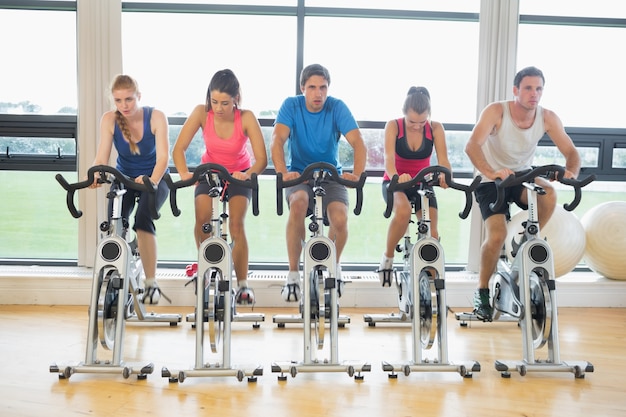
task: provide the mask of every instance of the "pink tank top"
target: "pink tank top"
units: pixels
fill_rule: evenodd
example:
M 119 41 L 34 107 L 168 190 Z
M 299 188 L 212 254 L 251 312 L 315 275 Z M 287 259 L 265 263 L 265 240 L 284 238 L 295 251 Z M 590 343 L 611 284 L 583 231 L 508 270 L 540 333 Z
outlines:
M 217 136 L 214 126 L 214 114 L 212 110 L 208 112 L 203 135 L 206 149 L 201 158 L 201 163 L 212 163 L 219 164 L 225 167 L 229 173 L 237 171 L 244 171 L 251 167 L 251 156 L 247 146 L 249 138 L 244 134 L 241 119 L 241 111 L 235 108 L 234 119 L 234 131 L 230 138 L 224 139 Z

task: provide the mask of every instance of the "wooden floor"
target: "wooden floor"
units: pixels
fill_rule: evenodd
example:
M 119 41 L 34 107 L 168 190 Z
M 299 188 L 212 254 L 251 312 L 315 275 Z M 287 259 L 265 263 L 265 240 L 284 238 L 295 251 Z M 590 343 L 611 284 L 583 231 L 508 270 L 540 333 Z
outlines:
M 48 372 L 50 364 L 84 361 L 87 326 L 87 307 L 1 305 L 0 310 L 0 355 L 4 376 L 0 381 L 0 416 L 242 416 L 301 417 L 342 416 L 622 416 L 626 415 L 626 394 L 624 377 L 626 373 L 626 309 L 590 308 L 561 308 L 559 324 L 561 360 L 586 360 L 594 365 L 595 371 L 578 380 L 571 373 L 529 373 L 523 377 L 516 373 L 504 379 L 494 367 L 495 359 L 521 359 L 521 342 L 519 329 L 515 323 L 472 323 L 467 327 L 460 327 L 453 314 L 448 315 L 449 358 L 451 362 L 477 360 L 483 368 L 469 379 L 452 372 L 415 372 L 392 379 L 382 370 L 381 362 L 411 359 L 410 326 L 381 324 L 370 328 L 363 320 L 363 313 L 389 312 L 385 310 L 342 309 L 342 313 L 351 316 L 351 323 L 339 331 L 339 360 L 367 360 L 373 367 L 360 382 L 344 373 L 302 373 L 280 382 L 270 366 L 275 361 L 301 361 L 303 357 L 302 325 L 294 324 L 279 329 L 272 321 L 273 315 L 294 312 L 290 309 L 264 309 L 265 320 L 259 329 L 253 329 L 250 322 L 233 323 L 232 364 L 257 364 L 263 366 L 264 374 L 253 383 L 231 377 L 188 378 L 182 383 L 171 383 L 161 376 L 161 367 L 189 369 L 194 364 L 195 332 L 185 320 L 175 328 L 165 324 L 129 323 L 126 328 L 125 357 L 126 362 L 152 361 L 156 371 L 143 380 L 115 375 L 75 374 L 69 379 L 59 379 L 57 374 Z M 159 307 L 158 311 L 188 314 L 192 309 Z M 217 360 L 207 347 L 206 362 Z M 106 359 L 107 350 L 98 354 Z M 542 347 L 537 356 L 545 355 Z

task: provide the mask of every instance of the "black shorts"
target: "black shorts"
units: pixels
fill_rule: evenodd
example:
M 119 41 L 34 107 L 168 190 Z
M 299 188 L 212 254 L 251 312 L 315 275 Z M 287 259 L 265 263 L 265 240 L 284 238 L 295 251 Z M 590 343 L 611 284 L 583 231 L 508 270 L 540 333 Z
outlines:
M 151 211 L 149 203 L 150 201 L 146 192 L 128 189 L 122 198 L 121 216 L 128 221 L 136 205 L 137 207 L 134 217 L 133 230 L 141 230 L 154 235 L 156 231 L 154 220 L 151 215 Z M 156 208 L 158 213 L 169 195 L 169 188 L 163 179 L 162 179 L 157 186 L 155 197 Z M 109 216 L 112 211 L 113 200 L 109 201 Z M 120 185 L 114 185 L 116 188 Z
M 505 197 L 504 202 L 499 209 L 495 212 L 491 210 L 490 205 L 491 203 L 495 203 L 497 199 L 497 190 L 494 182 L 484 182 L 479 185 L 474 192 L 477 201 L 479 205 L 483 220 L 485 220 L 492 215 L 497 214 L 504 214 L 508 220 L 510 217 L 510 212 L 509 207 L 511 202 L 513 202 L 519 207 L 524 210 L 527 210 L 528 206 L 521 201 L 522 194 L 525 189 L 523 185 L 520 184 L 515 186 L 505 188 Z
M 421 197 L 418 192 L 419 190 L 419 186 L 416 186 L 409 189 L 403 190 L 409 200 L 414 206 L 417 212 L 421 210 Z M 429 207 L 437 209 L 438 208 L 436 196 L 435 196 L 432 186 L 426 186 L 425 188 L 433 192 L 433 194 L 429 202 Z M 383 199 L 387 204 L 387 191 L 390 180 L 384 180 L 382 184 L 382 189 Z

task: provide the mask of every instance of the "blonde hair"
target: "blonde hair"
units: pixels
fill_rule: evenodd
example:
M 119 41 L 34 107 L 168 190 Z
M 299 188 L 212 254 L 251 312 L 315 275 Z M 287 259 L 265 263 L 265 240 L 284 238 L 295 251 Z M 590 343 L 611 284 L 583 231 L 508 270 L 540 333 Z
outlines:
M 124 137 L 128 142 L 132 154 L 136 155 L 140 155 L 140 150 L 137 144 L 132 140 L 132 136 L 125 117 L 121 113 L 118 109 L 115 113 L 116 120 Z M 110 90 L 112 94 L 115 90 L 126 89 L 132 90 L 138 94 L 139 90 L 137 81 L 128 75 L 117 75 L 113 81 Z

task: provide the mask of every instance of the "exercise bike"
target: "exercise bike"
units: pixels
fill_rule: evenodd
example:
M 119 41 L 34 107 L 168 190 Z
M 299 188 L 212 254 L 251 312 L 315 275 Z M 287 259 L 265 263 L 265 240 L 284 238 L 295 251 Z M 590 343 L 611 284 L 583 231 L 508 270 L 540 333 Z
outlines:
M 193 369 L 176 371 L 163 367 L 161 374 L 171 382 L 182 382 L 189 377 L 205 377 L 234 376 L 241 382 L 245 376 L 249 382 L 256 382 L 257 376 L 262 375 L 264 370 L 261 366 L 245 367 L 234 367 L 231 363 L 231 325 L 233 321 L 255 321 L 254 327 L 258 328 L 258 322 L 264 320 L 264 315 L 251 313 L 246 315 L 236 313 L 233 290 L 231 285 L 233 266 L 231 245 L 227 242 L 226 224 L 228 216 L 227 211 L 227 200 L 223 198 L 224 184 L 231 183 L 252 189 L 252 206 L 254 216 L 258 215 L 258 180 L 256 174 L 252 174 L 250 181 L 244 181 L 233 178 L 221 164 L 205 163 L 195 168 L 190 179 L 173 182 L 169 174 L 164 178 L 170 189 L 170 204 L 174 216 L 179 216 L 181 212 L 178 208 L 176 200 L 176 190 L 196 184 L 200 178 L 205 177 L 210 187 L 209 194 L 212 200 L 212 217 L 210 223 L 203 225 L 203 231 L 209 235 L 199 246 L 196 276 L 187 283 L 195 282 L 196 304 L 194 313 L 187 316 L 187 321 L 192 321 L 196 332 L 195 363 Z M 221 361 L 214 364 L 204 363 L 204 322 L 208 323 L 209 342 L 212 353 L 219 354 L 221 345 Z
M 148 192 L 153 219 L 159 218 L 154 201 L 155 187 L 145 175 L 143 179 L 143 185 L 130 180 L 115 168 L 103 164 L 89 168 L 86 181 L 70 184 L 58 173 L 55 178 L 67 192 L 67 207 L 74 218 L 82 217 L 82 212 L 74 205 L 74 195 L 76 191 L 88 187 L 94 183 L 95 174 L 99 173 L 98 184 L 111 184 L 110 190 L 106 195 L 112 209 L 108 220 L 100 224 L 100 229 L 105 235 L 98 245 L 95 263 L 90 305 L 86 355 L 84 362 L 72 365 L 62 366 L 53 363 L 49 369 L 51 373 L 58 373 L 60 379 L 70 378 L 73 373 L 121 373 L 125 379 L 136 372 L 138 379 L 144 379 L 153 372 L 153 363 L 147 363 L 138 367 L 123 363 L 122 354 L 125 326 L 126 321 L 165 322 L 175 327 L 181 320 L 181 314 L 165 314 L 147 313 L 143 304 L 140 300 L 144 290 L 139 285 L 142 268 L 135 241 L 130 241 L 130 232 L 127 219 L 121 217 L 122 196 L 129 190 Z M 105 350 L 112 350 L 111 359 L 104 360 L 98 359 L 98 341 Z
M 472 372 L 480 372 L 480 364 L 474 361 L 455 364 L 448 361 L 445 278 L 445 264 L 443 248 L 439 241 L 431 236 L 429 209 L 430 199 L 436 195 L 431 187 L 439 185 L 439 178 L 442 173 L 449 187 L 464 192 L 466 197 L 465 209 L 458 215 L 464 219 L 469 215 L 472 203 L 472 192 L 480 182 L 480 177 L 476 178 L 472 184 L 468 186 L 453 181 L 450 170 L 442 166 L 430 166 L 422 170 L 408 182 L 398 183 L 398 175 L 393 176 L 387 188 L 387 206 L 384 215 L 387 219 L 392 213 L 394 192 L 418 187 L 418 197 L 410 202 L 416 215 L 416 201 L 419 197 L 421 204 L 421 215 L 417 224 L 417 240 L 414 245 L 411 241 L 410 221 L 402 243 L 397 246 L 396 251 L 403 253 L 404 266 L 401 272 L 392 269 L 377 271 L 383 273 L 383 286 L 390 286 L 394 282 L 398 291 L 398 312 L 389 314 L 366 314 L 363 319 L 372 328 L 378 323 L 403 323 L 410 322 L 412 326 L 412 356 L 409 361 L 398 363 L 383 362 L 382 366 L 383 370 L 389 372 L 389 378 L 397 378 L 397 372 L 403 372 L 407 377 L 412 371 L 431 372 L 458 372 L 462 377 L 472 378 Z M 433 359 L 424 358 L 423 351 L 430 349 L 437 340 L 437 356 Z
M 512 241 L 512 262 L 508 264 L 506 256 L 501 256 L 490 283 L 491 289 L 493 315 L 491 321 L 500 320 L 503 315 L 518 321 L 522 334 L 523 359 L 518 361 L 504 360 L 496 360 L 495 367 L 505 379 L 510 377 L 510 370 L 514 369 L 523 377 L 528 372 L 573 372 L 576 378 L 584 378 L 585 372 L 593 372 L 593 365 L 585 361 L 573 361 L 565 362 L 561 360 L 558 335 L 558 318 L 553 254 L 547 241 L 539 237 L 539 225 L 537 209 L 537 195 L 542 195 L 547 192 L 535 182 L 535 177 L 544 177 L 572 187 L 575 194 L 572 202 L 564 205 L 565 210 L 572 211 L 577 207 L 581 199 L 581 189 L 596 178 L 592 175 L 580 180 L 564 178 L 566 168 L 556 165 L 546 165 L 533 168 L 528 172 L 512 175 L 503 180 L 496 179 L 497 200 L 489 206 L 494 212 L 504 203 L 505 188 L 521 184 L 526 190 L 528 201 L 528 218 L 524 225 L 524 230 L 519 243 Z M 547 343 L 548 352 L 545 360 L 536 359 L 535 351 L 543 347 Z M 456 316 L 458 320 L 479 319 L 472 314 L 464 313 Z
M 280 373 L 278 380 L 284 382 L 287 378 L 285 373 L 289 373 L 294 378 L 298 372 L 346 372 L 357 380 L 363 380 L 361 373 L 371 371 L 371 365 L 364 362 L 339 362 L 338 351 L 339 305 L 338 300 L 343 283 L 337 276 L 336 248 L 333 241 L 324 234 L 325 222 L 323 208 L 324 184 L 333 181 L 351 188 L 355 188 L 357 195 L 355 214 L 360 214 L 362 203 L 362 190 L 367 176 L 363 173 L 358 181 L 349 181 L 340 176 L 335 166 L 324 162 L 319 162 L 308 165 L 298 178 L 283 182 L 282 173 L 277 173 L 277 214 L 283 215 L 283 189 L 307 182 L 312 186 L 314 196 L 313 203 L 313 210 L 308 228 L 311 233 L 310 239 L 303 244 L 303 267 L 304 275 L 300 309 L 300 315 L 293 316 L 285 315 L 277 315 L 273 317 L 274 323 L 299 322 L 304 324 L 304 358 L 302 362 L 276 362 L 272 364 L 272 372 Z M 325 326 L 328 320 L 330 331 L 330 359 L 318 360 L 313 354 L 311 330 L 314 326 L 315 344 L 318 350 L 324 350 Z

